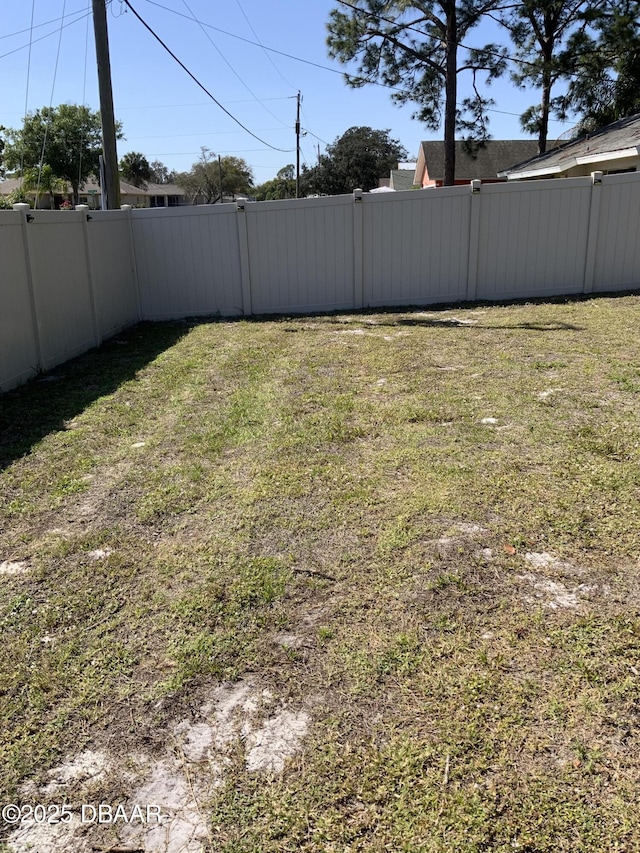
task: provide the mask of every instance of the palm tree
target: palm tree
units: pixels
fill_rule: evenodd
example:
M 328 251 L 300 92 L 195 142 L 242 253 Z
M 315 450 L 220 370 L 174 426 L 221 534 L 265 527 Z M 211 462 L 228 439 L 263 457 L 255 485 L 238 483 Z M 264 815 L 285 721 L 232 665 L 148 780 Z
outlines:
M 146 157 L 142 154 L 138 152 L 129 152 L 123 156 L 120 162 L 120 170 L 125 180 L 137 187 L 144 189 L 151 176 L 151 171 L 149 163 Z

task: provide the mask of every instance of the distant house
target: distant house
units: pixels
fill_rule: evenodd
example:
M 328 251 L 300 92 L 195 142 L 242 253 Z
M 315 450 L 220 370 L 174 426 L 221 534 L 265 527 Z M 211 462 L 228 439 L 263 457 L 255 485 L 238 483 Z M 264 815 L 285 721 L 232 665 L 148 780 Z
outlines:
M 409 190 L 415 188 L 414 179 L 415 169 L 404 169 L 401 168 L 390 171 L 390 182 L 389 186 L 396 191 Z
M 614 123 L 598 131 L 567 143 L 542 155 L 535 156 L 503 170 L 500 175 L 509 180 L 518 180 L 540 178 L 555 178 L 585 176 L 594 171 L 601 171 L 607 174 L 638 171 L 640 167 L 640 113 Z
M 391 190 L 398 191 L 414 189 L 419 188 L 414 185 L 415 163 L 398 165 L 398 168 L 390 170 L 389 177 L 379 178 L 378 183 L 378 189 L 387 188 Z
M 173 184 L 148 184 L 144 187 L 138 187 L 121 180 L 120 184 L 121 198 L 121 204 L 128 204 L 134 207 L 172 207 L 184 205 L 189 203 L 184 190 Z M 79 193 L 79 203 L 86 204 L 92 209 L 101 209 L 101 190 L 99 184 L 92 179 L 88 179 L 84 184 Z M 41 193 L 38 198 L 38 209 L 57 209 L 65 201 L 73 202 L 72 187 L 68 186 L 52 199 L 49 193 Z M 20 179 L 12 178 L 0 182 L 0 195 L 9 195 L 20 187 Z M 36 191 L 31 191 L 26 194 L 35 200 Z
M 498 176 L 513 165 L 535 156 L 538 151 L 537 142 L 532 140 L 488 140 L 476 149 L 463 141 L 456 141 L 455 184 L 465 184 L 474 179 L 480 179 L 485 182 L 494 182 L 503 181 L 507 178 Z M 420 147 L 413 182 L 420 187 L 443 187 L 445 166 L 444 141 L 422 141 Z
M 175 207 L 184 205 L 189 203 L 186 193 L 182 188 L 174 184 L 162 184 L 148 183 L 146 188 L 149 198 L 149 207 Z

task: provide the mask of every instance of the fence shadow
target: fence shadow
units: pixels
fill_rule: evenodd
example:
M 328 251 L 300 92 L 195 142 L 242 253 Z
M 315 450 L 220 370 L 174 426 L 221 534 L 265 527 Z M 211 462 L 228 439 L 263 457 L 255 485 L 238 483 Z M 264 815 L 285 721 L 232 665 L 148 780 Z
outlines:
M 33 446 L 49 434 L 66 429 L 65 425 L 94 401 L 115 391 L 120 385 L 129 380 L 161 353 L 175 344 L 190 331 L 191 326 L 182 322 L 142 323 L 124 331 L 98 348 L 65 363 L 23 386 L 0 395 L 0 471 L 13 461 L 27 454 Z

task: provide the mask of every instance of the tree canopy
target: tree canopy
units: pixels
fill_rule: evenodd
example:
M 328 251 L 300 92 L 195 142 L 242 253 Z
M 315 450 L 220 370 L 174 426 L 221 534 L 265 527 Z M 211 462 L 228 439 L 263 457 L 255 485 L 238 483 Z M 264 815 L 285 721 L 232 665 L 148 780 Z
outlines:
M 146 157 L 142 154 L 138 152 L 129 152 L 121 158 L 119 166 L 122 175 L 124 179 L 133 185 L 140 188 L 146 188 L 147 183 L 151 178 L 151 171 L 149 163 Z
M 509 31 L 515 47 L 514 59 L 517 63 L 511 74 L 512 80 L 521 88 L 532 85 L 540 90 L 540 102 L 529 107 L 521 116 L 522 129 L 538 136 L 539 153 L 544 153 L 547 147 L 549 120 L 552 112 L 563 113 L 564 95 L 553 97 L 553 89 L 559 81 L 566 80 L 574 74 L 582 56 L 586 51 L 597 55 L 596 44 L 587 34 L 602 15 L 608 0 L 521 0 L 518 4 L 511 6 L 501 13 L 500 21 Z
M 576 130 L 577 134 L 592 132 L 618 120 L 640 112 L 640 2 L 636 0 L 610 0 L 601 9 L 588 32 L 580 33 L 570 46 L 573 54 L 572 74 L 566 94 L 558 100 L 558 113 L 562 118 L 571 112 L 581 117 Z
M 149 180 L 154 183 L 161 184 L 174 183 L 177 175 L 176 171 L 170 171 L 166 165 L 158 160 L 156 160 L 151 162 L 149 166 L 150 170 L 150 175 Z
M 57 107 L 44 107 L 26 116 L 21 130 L 8 131 L 4 159 L 6 167 L 14 170 L 39 168 L 42 154 L 42 164 L 49 166 L 52 175 L 69 183 L 77 203 L 79 189 L 90 175 L 99 175 L 99 156 L 102 151 L 101 123 L 99 113 L 91 111 L 88 107 L 71 104 L 63 104 Z M 117 129 L 119 138 L 123 137 L 119 123 Z
M 227 195 L 233 196 L 237 194 L 249 193 L 253 186 L 253 174 L 247 163 L 241 158 L 226 156 L 220 158 L 207 148 L 203 146 L 199 159 L 192 166 L 191 171 L 178 174 L 175 179 L 177 184 L 182 187 L 193 201 L 200 197 L 208 204 L 220 201 Z
M 317 165 L 309 169 L 304 167 L 301 177 L 301 183 L 304 194 L 336 194 L 351 193 L 356 187 L 367 191 L 378 186 L 379 177 L 388 176 L 390 170 L 397 167 L 399 161 L 406 159 L 407 152 L 400 142 L 390 137 L 390 130 L 377 130 L 364 126 L 357 126 L 349 129 L 328 146 L 326 153 L 320 156 Z
M 254 192 L 255 199 L 259 201 L 284 199 L 296 197 L 295 168 L 293 164 L 289 164 L 279 170 L 275 178 L 267 181 L 256 188 Z
M 468 35 L 489 13 L 497 9 L 502 0 L 346 0 L 337 0 L 344 7 L 330 11 L 327 42 L 330 55 L 343 63 L 356 62 L 358 75 L 345 74 L 346 82 L 355 88 L 376 81 L 395 88 L 391 98 L 400 104 L 410 102 L 417 105 L 415 117 L 434 130 L 439 129 L 444 109 L 445 185 L 453 185 L 455 174 L 455 138 L 457 129 L 467 132 L 470 139 L 481 141 L 488 136 L 486 109 L 492 102 L 481 94 L 477 86 L 477 77 L 480 73 L 489 82 L 505 70 L 507 49 L 491 43 L 480 47 L 466 47 Z M 458 76 L 463 73 L 470 73 L 474 95 L 463 100 L 461 108 L 457 106 Z

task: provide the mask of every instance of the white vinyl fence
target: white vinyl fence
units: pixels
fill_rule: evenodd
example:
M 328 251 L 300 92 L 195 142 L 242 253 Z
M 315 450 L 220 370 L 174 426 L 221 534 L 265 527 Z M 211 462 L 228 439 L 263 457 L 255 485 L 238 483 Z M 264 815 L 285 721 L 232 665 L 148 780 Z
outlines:
M 227 204 L 201 207 L 107 211 L 0 211 L 0 392 L 95 346 L 124 327 L 140 321 L 214 315 L 222 316 L 321 311 L 600 292 L 640 288 L 640 173 L 613 175 L 593 177 L 465 186 L 384 194 L 363 194 L 276 202 Z

